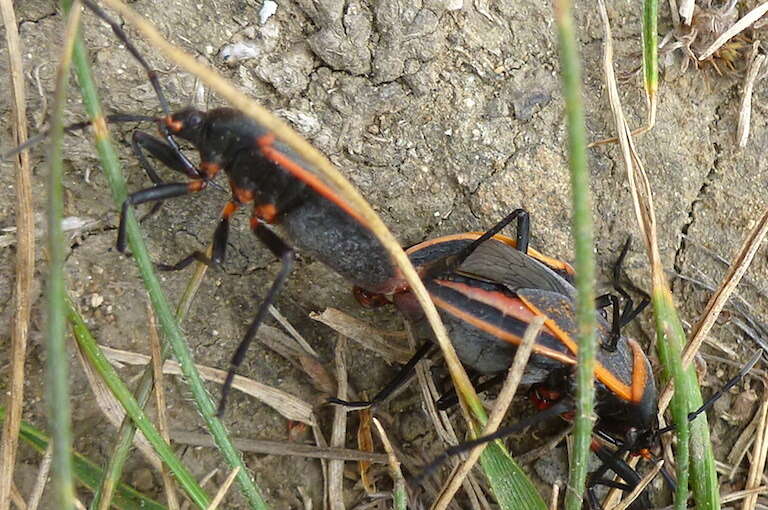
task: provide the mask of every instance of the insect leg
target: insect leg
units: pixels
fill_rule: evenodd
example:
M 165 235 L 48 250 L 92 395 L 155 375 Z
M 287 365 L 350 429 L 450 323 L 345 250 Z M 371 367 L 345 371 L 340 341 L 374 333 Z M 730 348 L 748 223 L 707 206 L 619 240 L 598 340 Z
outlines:
M 421 346 L 385 387 L 381 390 L 369 401 L 347 401 L 332 397 L 326 400 L 330 403 L 347 407 L 360 408 L 368 408 L 384 401 L 394 393 L 398 389 L 411 377 L 418 362 L 422 360 L 432 350 L 433 344 L 428 341 Z
M 178 262 L 170 265 L 160 264 L 156 264 L 157 269 L 163 271 L 176 271 L 184 269 L 193 262 L 198 261 L 208 265 L 217 265 L 224 261 L 227 244 L 230 218 L 240 206 L 238 202 L 229 201 L 224 208 L 220 217 L 219 223 L 214 233 L 212 252 L 212 258 L 208 258 L 206 254 L 200 251 L 195 251 Z
M 124 252 L 126 248 L 126 220 L 128 209 L 131 205 L 136 205 L 148 202 L 160 201 L 201 191 L 206 188 L 206 182 L 201 180 L 196 181 L 175 183 L 166 183 L 132 193 L 123 203 L 121 210 L 120 222 L 118 230 L 117 251 Z
M 517 250 L 527 253 L 530 239 L 530 221 L 528 212 L 523 209 L 516 209 L 500 221 L 485 233 L 462 250 L 456 257 L 456 262 L 455 267 L 457 267 L 481 244 L 494 236 L 513 221 L 517 220 L 518 224 L 516 242 Z
M 168 102 L 163 93 L 156 71 L 152 69 L 121 27 L 117 22 L 110 17 L 99 7 L 91 0 L 83 0 L 83 4 L 88 8 L 97 16 L 110 25 L 114 33 L 120 41 L 124 44 L 126 48 L 145 70 L 149 80 L 157 96 L 163 111 L 166 116 L 171 116 L 171 111 Z M 177 154 L 179 161 L 183 162 L 186 169 L 185 173 L 199 178 L 201 175 L 195 166 L 184 154 L 166 126 L 164 122 L 160 122 L 160 128 L 170 148 Z
M 450 392 L 440 398 L 436 403 L 436 408 L 441 411 L 444 411 L 458 404 L 458 397 L 454 387 Z M 478 394 L 498 385 L 505 379 L 506 374 L 497 374 L 484 381 L 478 385 L 472 384 Z
M 291 271 L 295 260 L 295 253 L 291 247 L 270 230 L 266 226 L 260 219 L 253 217 L 251 221 L 251 227 L 255 234 L 282 263 L 282 267 L 266 296 L 260 306 L 256 316 L 239 345 L 231 361 L 220 399 L 217 413 L 220 417 L 224 411 L 227 399 L 237 367 L 242 363 L 249 346 L 255 337 L 259 327 L 264 320 L 269 308 L 274 302 Z

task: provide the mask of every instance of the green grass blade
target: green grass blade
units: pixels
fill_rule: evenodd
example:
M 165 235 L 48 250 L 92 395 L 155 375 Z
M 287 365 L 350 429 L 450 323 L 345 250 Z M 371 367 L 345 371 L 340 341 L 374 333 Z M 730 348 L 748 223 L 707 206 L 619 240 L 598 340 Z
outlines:
M 681 323 L 675 311 L 671 295 L 667 289 L 663 291 L 654 291 L 652 298 L 658 338 L 657 345 L 660 360 L 665 368 L 666 378 L 674 381 L 675 392 L 670 406 L 676 429 L 677 441 L 675 460 L 678 487 L 675 496 L 675 508 L 682 509 L 687 508 L 689 477 L 693 491 L 697 509 L 708 510 L 716 510 L 720 509 L 719 496 L 719 488 L 708 424 L 705 413 L 689 424 L 687 416 L 701 406 L 703 402 L 694 366 L 683 370 L 680 356 L 682 346 L 686 339 Z
M 116 488 L 115 496 L 113 500 L 114 507 L 124 510 L 167 510 L 165 506 L 145 496 L 128 485 L 120 484 Z M 102 474 L 100 469 L 92 462 L 80 454 L 72 451 L 71 460 L 74 475 L 81 484 L 93 491 L 97 488 Z M 44 453 L 49 445 L 49 439 L 43 432 L 26 422 L 22 422 L 20 430 L 20 437 L 40 453 Z M 0 424 L 5 420 L 5 409 L 0 406 Z
M 114 490 L 121 477 L 124 466 L 132 450 L 132 446 L 136 428 L 132 421 L 126 416 L 121 425 L 118 432 L 118 437 L 98 488 L 90 505 L 91 510 L 105 510 L 109 505 Z M 189 310 L 195 294 L 203 279 L 207 266 L 199 265 L 194 273 L 180 299 L 177 309 L 176 316 L 178 321 L 182 322 Z M 152 391 L 154 382 L 154 375 L 151 364 L 148 364 L 136 385 L 134 396 L 139 405 L 143 409 L 148 401 Z M 161 346 L 161 359 L 165 360 L 169 349 L 168 343 L 164 342 Z
M 586 152 L 585 120 L 583 110 L 578 42 L 575 35 L 571 3 L 566 0 L 557 0 L 554 7 L 560 50 L 561 72 L 565 100 L 568 134 L 568 146 L 573 214 L 573 231 L 575 251 L 575 282 L 578 292 L 577 305 L 578 337 L 579 347 L 576 377 L 577 382 L 574 439 L 568 490 L 566 494 L 565 508 L 569 510 L 581 510 L 582 498 L 587 474 L 593 422 L 594 388 L 593 380 L 595 347 L 595 296 L 594 285 L 595 265 L 593 251 L 592 210 Z
M 647 102 L 652 112 L 655 112 L 655 105 L 658 87 L 658 6 L 658 0 L 644 0 L 643 17 L 643 30 L 642 34 L 643 48 L 643 66 L 644 86 Z
M 652 294 L 652 302 L 656 324 L 657 338 L 657 350 L 662 364 L 665 368 L 666 379 L 674 381 L 675 389 L 671 405 L 673 419 L 676 426 L 677 442 L 675 459 L 676 463 L 676 477 L 675 508 L 679 510 L 685 509 L 688 496 L 689 456 L 689 428 L 687 420 L 688 406 L 684 393 L 685 379 L 681 361 L 682 344 L 681 339 L 685 338 L 675 312 L 671 296 L 667 289 L 656 287 Z
M 73 333 L 78 344 L 91 365 L 99 375 L 136 425 L 146 438 L 163 461 L 173 473 L 178 483 L 186 492 L 192 501 L 201 508 L 206 508 L 209 503 L 208 497 L 185 466 L 178 459 L 170 446 L 164 440 L 152 423 L 140 407 L 127 387 L 110 364 L 99 348 L 83 320 L 69 302 L 67 317 L 72 327 Z
M 547 506 L 541 496 L 525 473 L 509 455 L 505 448 L 496 440 L 489 444 L 480 456 L 479 462 L 491 486 L 494 495 L 501 509 L 510 510 L 524 509 L 529 510 L 546 510 Z
M 164 334 L 182 368 L 183 374 L 198 409 L 224 458 L 231 467 L 241 467 L 237 477 L 241 491 L 251 507 L 258 510 L 264 510 L 268 508 L 259 490 L 254 483 L 242 459 L 241 455 L 234 447 L 222 423 L 215 415 L 215 407 L 206 391 L 201 377 L 195 366 L 187 343 L 173 315 L 155 274 L 151 260 L 141 237 L 139 228 L 132 211 L 128 212 L 127 223 L 128 243 Z M 75 44 L 74 59 L 74 67 L 77 74 L 84 103 L 90 119 L 94 121 L 93 127 L 96 148 L 98 153 L 114 199 L 118 207 L 123 203 L 127 195 L 124 181 L 118 160 L 103 121 L 103 116 L 96 89 L 89 67 L 87 53 L 82 41 L 79 37 Z M 69 7 L 69 1 L 61 0 L 65 9 Z
M 61 58 L 57 71 L 55 93 L 52 111 L 50 141 L 47 155 L 49 170 L 47 189 L 47 245 L 49 261 L 46 288 L 46 323 L 45 328 L 46 350 L 46 388 L 49 425 L 53 435 L 53 499 L 61 510 L 73 510 L 75 498 L 70 450 L 72 445 L 69 385 L 69 358 L 66 347 L 65 328 L 65 289 L 64 278 L 65 244 L 62 226 L 63 208 L 63 189 L 62 185 L 63 167 L 62 153 L 64 131 L 63 116 L 66 101 L 73 44 L 79 20 L 79 13 L 75 12 L 68 18 Z

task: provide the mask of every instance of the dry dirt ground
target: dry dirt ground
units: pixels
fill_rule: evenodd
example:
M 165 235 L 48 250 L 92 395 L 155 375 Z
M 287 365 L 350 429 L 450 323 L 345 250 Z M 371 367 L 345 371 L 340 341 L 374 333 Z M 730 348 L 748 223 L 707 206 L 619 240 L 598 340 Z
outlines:
M 131 5 L 155 24 L 166 37 L 214 67 L 271 110 L 289 120 L 359 188 L 404 245 L 442 234 L 485 229 L 515 207 L 531 211 L 533 247 L 567 260 L 571 258 L 566 138 L 550 3 L 535 1 L 438 0 L 284 1 L 264 25 L 259 20 L 260 3 L 252 0 L 138 0 Z M 718 281 L 725 268 L 708 257 L 697 244 L 730 258 L 753 222 L 765 207 L 768 138 L 765 85 L 757 85 L 750 143 L 743 151 L 734 147 L 741 78 L 691 69 L 681 74 L 677 61 L 663 73 L 657 127 L 637 141 L 655 193 L 663 261 L 669 270 Z M 113 250 L 117 214 L 87 135 L 66 139 L 65 214 L 91 221 L 86 228 L 71 234 L 67 264 L 68 288 L 102 344 L 147 353 L 145 297 L 133 262 Z M 224 368 L 279 265 L 250 235 L 245 214 L 234 223 L 229 258 L 221 269 L 210 271 L 184 328 L 198 363 Z M 333 306 L 369 321 L 375 316 L 360 310 L 344 281 L 311 258 L 301 257 L 277 306 L 325 358 L 331 362 L 336 334 L 307 318 L 309 313 Z M 618 148 L 608 146 L 590 151 L 597 257 L 604 280 L 622 242 L 638 232 Z M 110 112 L 159 113 L 158 103 L 142 72 L 103 23 L 85 13 L 85 36 L 103 101 Z M 29 109 L 33 132 L 42 129 L 48 112 L 64 20 L 48 1 L 28 0 L 17 5 L 29 91 Z M 213 189 L 202 196 L 169 202 L 143 229 L 154 260 L 168 262 L 207 244 L 226 195 Z M 319 505 L 322 492 L 318 461 L 251 454 L 245 458 L 273 508 L 298 508 L 300 487 Z M 613 133 L 601 71 L 602 31 L 596 11 L 585 1 L 577 11 L 584 75 L 588 137 L 599 139 Z M 610 14 L 616 40 L 617 69 L 631 77 L 622 84 L 622 98 L 631 124 L 641 126 L 646 112 L 639 74 L 628 74 L 640 65 L 640 18 L 636 2 L 614 2 Z M 72 353 L 73 423 L 76 449 L 99 463 L 109 454 L 114 431 L 96 407 L 80 366 Z M 319 404 L 322 397 L 293 366 L 258 344 L 252 348 L 241 373 Z M 225 420 L 234 437 L 285 440 L 286 421 L 269 408 L 241 395 L 233 396 Z M 137 38 L 136 42 L 157 69 L 173 108 L 194 103 L 206 109 L 222 103 Z M 408 393 L 388 422 L 392 435 L 404 451 L 441 451 L 417 404 L 407 405 Z M 25 418 L 44 428 L 40 300 L 37 304 L 27 365 Z M 0 373 L 6 373 L 15 247 L 0 247 Z M 350 382 L 359 390 L 375 391 L 394 370 L 375 355 L 351 345 Z M 200 421 L 179 381 L 169 382 L 171 427 L 200 432 Z M 222 467 L 214 482 L 221 482 L 227 470 L 213 449 L 176 447 L 196 477 Z M 712 428 L 719 455 L 724 456 L 748 413 L 727 422 L 720 417 L 731 407 L 730 395 L 722 403 Z M 708 295 L 678 279 L 673 286 L 685 320 L 694 322 Z M 128 147 L 130 127 L 115 131 L 131 191 L 149 184 Z M 5 162 L 0 177 L 0 229 L 14 226 L 13 170 Z M 714 332 L 712 342 L 731 350 L 741 362 L 756 346 L 728 325 Z M 133 456 L 125 478 L 157 497 L 161 481 L 139 456 Z M 19 460 L 17 482 L 26 495 L 37 469 L 39 455 L 24 447 Z M 626 265 L 636 284 L 647 289 L 644 257 L 636 240 Z M 34 187 L 38 224 L 42 224 L 45 168 L 37 149 Z M 711 387 L 734 372 L 734 367 L 710 361 L 704 382 Z M 173 300 L 185 285 L 188 273 L 163 275 L 167 295 Z M 10 141 L 8 94 L 1 94 L 3 148 Z M 760 286 L 767 272 L 765 254 L 759 254 L 748 276 Z M 73 122 L 84 118 L 79 95 L 71 93 L 66 118 Z M 766 310 L 765 298 L 747 288 L 745 295 L 758 319 Z M 662 2 L 660 33 L 671 29 L 666 2 Z M 636 335 L 647 345 L 648 317 L 637 325 Z M 250 58 L 238 60 L 232 49 L 235 42 L 251 51 Z M 349 481 L 349 504 L 361 494 Z M 0 75 L 7 77 L 7 59 L 1 58 Z M 720 349 L 709 345 L 706 352 L 727 357 Z M 233 508 L 243 503 L 236 494 L 228 502 Z M 124 369 L 126 378 L 139 372 Z

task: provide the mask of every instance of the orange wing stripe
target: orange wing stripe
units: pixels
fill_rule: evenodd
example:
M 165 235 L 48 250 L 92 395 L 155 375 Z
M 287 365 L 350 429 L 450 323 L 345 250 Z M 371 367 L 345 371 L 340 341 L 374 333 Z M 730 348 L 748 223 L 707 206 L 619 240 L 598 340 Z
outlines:
M 319 177 L 304 168 L 273 147 L 272 144 L 275 139 L 274 134 L 268 134 L 257 139 L 257 143 L 261 149 L 266 158 L 280 166 L 303 182 L 322 196 L 329 200 L 355 219 L 359 223 L 367 228 L 368 224 L 350 205 L 345 202 L 327 185 L 319 179 Z
M 613 374 L 600 363 L 596 361 L 594 371 L 595 377 L 617 395 L 624 400 L 635 402 L 634 397 L 633 389 L 622 382 Z M 551 319 L 547 318 L 544 324 L 553 331 L 558 339 L 560 339 L 575 356 L 578 354 L 578 346 L 568 333 L 563 330 Z M 547 317 L 537 307 L 521 296 L 518 297 L 537 315 Z
M 439 298 L 432 296 L 433 302 L 441 309 L 481 330 L 485 331 L 502 340 L 510 343 L 518 346 L 521 342 L 521 338 L 487 322 L 467 313 Z M 576 361 L 567 355 L 552 349 L 534 343 L 533 352 L 561 362 L 570 365 L 575 365 Z
M 453 241 L 462 240 L 475 240 L 484 234 L 484 232 L 468 232 L 450 235 L 428 240 L 413 246 L 405 252 L 411 254 L 436 244 Z M 529 247 L 528 251 L 528 255 L 550 267 L 560 270 L 572 275 L 575 273 L 571 265 L 564 262 L 545 255 Z M 500 234 L 498 234 L 491 238 L 513 247 L 516 247 L 516 240 Z
M 647 369 L 645 361 L 645 356 L 640 346 L 635 340 L 629 339 L 628 341 L 632 349 L 633 353 L 632 393 L 632 402 L 640 402 L 642 399 L 646 388 L 647 380 Z

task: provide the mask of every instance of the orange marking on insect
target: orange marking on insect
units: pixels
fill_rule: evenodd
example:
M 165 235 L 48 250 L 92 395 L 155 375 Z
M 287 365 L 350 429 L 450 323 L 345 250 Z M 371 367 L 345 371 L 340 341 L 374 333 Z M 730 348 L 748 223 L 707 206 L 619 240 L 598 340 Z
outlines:
M 241 204 L 246 204 L 252 202 L 254 199 L 254 192 L 251 190 L 243 188 L 238 188 L 234 182 L 235 181 L 230 180 L 230 187 L 234 198 Z
M 645 361 L 645 356 L 640 346 L 635 340 L 629 339 L 628 342 L 633 352 L 632 392 L 632 401 L 637 403 L 641 401 L 645 392 L 648 377 Z
M 207 185 L 205 181 L 201 180 L 195 180 L 195 181 L 188 182 L 187 187 L 190 192 L 198 192 L 204 189 Z
M 224 207 L 221 214 L 221 219 L 228 219 L 238 210 L 240 206 L 236 203 L 230 200 Z
M 458 308 L 437 297 L 432 296 L 432 300 L 438 307 L 447 312 L 479 329 L 484 331 L 504 341 L 518 346 L 521 342 L 521 338 L 501 328 L 481 319 Z M 575 365 L 576 360 L 562 353 L 535 343 L 532 349 L 534 353 L 542 355 L 569 365 Z
M 219 164 L 212 162 L 208 162 L 204 161 L 199 164 L 200 169 L 208 179 L 212 179 L 221 171 L 221 167 Z
M 260 219 L 265 222 L 270 224 L 274 223 L 279 212 L 277 208 L 274 204 L 258 204 L 254 206 L 253 214 Z
M 184 125 L 182 121 L 174 120 L 171 116 L 167 116 L 162 119 L 165 124 L 171 132 L 178 133 L 183 129 Z
M 405 253 L 412 254 L 429 247 L 438 244 L 452 241 L 465 240 L 473 241 L 482 236 L 486 232 L 467 232 L 440 237 L 422 242 L 407 249 Z M 554 269 L 563 271 L 571 275 L 575 274 L 574 269 L 567 263 L 545 255 L 532 248 L 529 247 L 527 254 L 537 260 Z M 517 245 L 516 240 L 500 234 L 496 234 L 491 239 L 501 242 L 510 246 L 516 249 Z
M 633 397 L 633 390 L 629 386 L 622 382 L 599 362 L 595 361 L 594 376 L 621 399 L 634 402 Z M 568 333 L 558 326 L 555 321 L 549 318 L 528 300 L 521 296 L 518 298 L 527 305 L 535 315 L 546 317 L 544 324 L 554 332 L 556 337 L 572 352 L 575 357 L 578 353 L 578 346 Z
M 336 205 L 360 224 L 368 229 L 368 222 L 349 204 L 317 176 L 281 152 L 273 146 L 275 139 L 274 134 L 270 133 L 257 138 L 256 142 L 265 157 L 291 174 L 322 196 Z
M 525 323 L 530 323 L 535 316 L 525 304 L 521 300 L 497 291 L 489 290 L 476 287 L 465 283 L 448 280 L 433 280 L 434 284 L 454 290 L 474 300 L 492 307 L 500 311 L 503 315 L 513 317 Z M 544 328 L 544 332 L 554 335 L 548 328 Z

